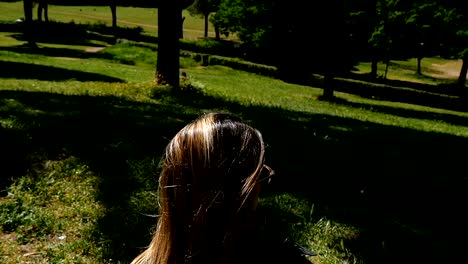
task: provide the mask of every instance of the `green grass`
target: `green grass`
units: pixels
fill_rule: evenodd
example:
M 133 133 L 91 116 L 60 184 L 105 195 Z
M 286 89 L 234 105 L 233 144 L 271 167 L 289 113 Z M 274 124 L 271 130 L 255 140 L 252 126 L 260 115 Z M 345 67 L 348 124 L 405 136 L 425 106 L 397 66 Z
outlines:
M 288 237 L 320 254 L 313 259 L 317 263 L 343 263 L 420 262 L 425 258 L 438 259 L 434 255 L 427 256 L 427 248 L 434 247 L 436 251 L 447 252 L 457 247 L 456 233 L 446 233 L 447 226 L 461 227 L 464 223 L 461 214 L 466 206 L 462 194 L 468 189 L 466 181 L 460 173 L 464 168 L 464 152 L 468 146 L 468 113 L 435 105 L 421 105 L 409 100 L 377 100 L 357 94 L 337 92 L 337 102 L 321 101 L 321 88 L 297 85 L 220 66 L 203 67 L 186 58 L 180 62 L 189 79 L 187 89 L 176 91 L 152 85 L 156 52 L 126 44 L 111 46 L 94 53 L 86 53 L 87 46 L 40 43 L 40 52 L 23 47 L 7 33 L 1 33 L 0 61 L 3 65 L 0 75 L 0 159 L 7 164 L 0 169 L 0 186 L 5 189 L 0 198 L 0 263 L 56 263 L 109 263 L 128 262 L 148 244 L 155 219 L 149 216 L 156 214 L 157 163 L 167 142 L 184 125 L 206 111 L 227 111 L 239 115 L 263 132 L 267 147 L 267 162 L 277 172 L 271 186 L 264 187 L 259 211 L 265 233 L 283 238 Z
M 101 206 L 94 201 L 93 196 L 96 184 L 96 178 L 87 166 L 74 157 L 69 157 L 63 160 L 46 161 L 42 167 L 36 167 L 36 171 L 17 180 L 10 190 L 10 195 L 1 201 L 0 222 L 2 229 L 2 262 L 21 262 L 25 259 L 72 262 L 89 263 L 98 257 L 100 253 L 94 242 L 92 230 L 103 211 Z
M 421 74 L 417 74 L 417 59 L 413 58 L 406 60 L 391 60 L 390 65 L 388 69 L 387 78 L 391 80 L 395 80 L 406 81 L 425 84 L 434 85 L 455 83 L 459 75 L 461 68 L 461 60 L 452 60 L 435 57 L 423 58 L 421 68 Z M 362 74 L 371 72 L 371 62 L 361 62 L 356 67 L 356 73 Z M 378 65 L 378 75 L 383 77 L 385 74 L 386 64 L 381 61 Z
M 69 6 L 49 5 L 49 19 L 52 21 L 63 22 L 67 23 L 73 21 L 82 24 L 101 24 L 111 26 L 111 14 L 109 6 Z M 157 36 L 157 9 L 153 8 L 118 7 L 117 11 L 118 27 L 133 28 L 139 27 L 143 29 L 146 34 L 150 35 Z M 184 38 L 189 39 L 196 39 L 204 36 L 204 25 L 203 18 L 191 16 L 185 9 L 182 16 L 186 17 L 184 24 Z M 23 8 L 21 0 L 16 2 L 0 2 L 0 9 L 5 11 L 0 16 L 0 21 L 11 22 L 23 17 Z M 214 36 L 214 32 L 210 32 L 210 36 Z M 211 24 L 209 31 L 213 31 Z M 36 17 L 35 12 L 33 17 Z
M 397 109 L 406 109 L 435 114 L 451 114 L 462 117 L 468 117 L 468 114 L 447 110 L 409 104 L 371 100 L 343 93 L 336 93 L 337 97 L 345 100 L 350 103 L 356 103 L 362 106 L 358 108 L 351 108 L 345 104 L 341 105 L 333 103 L 321 102 L 317 100 L 322 93 L 322 89 L 286 83 L 278 80 L 243 72 L 220 66 L 205 68 L 197 68 L 186 71 L 193 76 L 194 80 L 203 84 L 205 90 L 209 93 L 247 105 L 264 105 L 270 107 L 279 107 L 287 110 L 319 114 L 357 120 L 361 121 L 407 128 L 424 131 L 434 131 L 456 135 L 468 136 L 468 128 L 464 126 L 459 126 L 448 124 L 442 120 L 425 119 L 397 116 L 378 111 L 372 111 L 373 108 L 385 107 Z

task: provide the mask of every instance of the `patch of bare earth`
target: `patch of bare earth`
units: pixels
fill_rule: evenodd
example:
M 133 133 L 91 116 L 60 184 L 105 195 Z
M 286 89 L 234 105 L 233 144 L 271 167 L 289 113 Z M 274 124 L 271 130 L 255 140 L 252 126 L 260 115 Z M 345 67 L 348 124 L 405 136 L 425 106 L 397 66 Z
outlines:
M 84 52 L 87 53 L 96 53 L 104 49 L 106 47 L 89 47 L 87 48 L 86 48 Z
M 438 78 L 448 78 L 453 79 L 451 78 L 456 78 L 459 76 L 461 67 L 462 65 L 462 61 L 460 60 L 456 60 L 458 61 L 451 61 L 446 63 L 440 64 L 432 63 L 432 67 L 439 72 L 441 73 L 439 74 L 431 74 L 433 77 Z

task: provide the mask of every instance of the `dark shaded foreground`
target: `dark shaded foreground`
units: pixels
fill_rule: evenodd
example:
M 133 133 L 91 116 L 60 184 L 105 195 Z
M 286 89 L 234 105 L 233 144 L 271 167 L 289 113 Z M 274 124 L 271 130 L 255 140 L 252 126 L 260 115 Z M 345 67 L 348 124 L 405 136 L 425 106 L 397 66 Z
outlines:
M 0 68 L 2 69 L 0 72 L 0 78 L 29 79 L 45 80 L 54 81 L 74 80 L 81 81 L 92 81 L 115 82 L 125 82 L 120 79 L 99 74 L 65 69 L 59 68 L 52 66 L 48 66 L 33 64 L 16 62 L 6 61 L 0 61 Z
M 92 171 L 102 179 L 96 196 L 108 209 L 106 214 L 95 228 L 101 242 L 106 240 L 104 258 L 128 263 L 149 241 L 149 232 L 156 220 L 141 213 L 157 213 L 133 207 L 132 199 L 145 199 L 143 194 L 156 188 L 156 164 L 166 144 L 179 129 L 205 111 L 218 110 L 229 111 L 239 115 L 263 132 L 267 146 L 267 163 L 278 172 L 272 184 L 264 189 L 263 197 L 284 193 L 306 199 L 315 206 L 314 219 L 324 217 L 358 227 L 361 231 L 357 236 L 344 241 L 345 245 L 365 263 L 421 263 L 437 261 L 447 262 L 462 252 L 466 233 L 466 218 L 463 214 L 467 205 L 467 187 L 465 157 L 464 153 L 468 147 L 468 138 L 431 133 L 324 115 L 294 112 L 276 108 L 243 105 L 197 94 L 182 94 L 162 91 L 154 94 L 155 104 L 140 103 L 117 97 L 72 96 L 38 92 L 0 91 L 0 119 L 14 119 L 17 125 L 15 129 L 0 127 L 0 183 L 3 190 L 10 178 L 20 177 L 38 161 L 35 157 L 45 159 L 56 159 L 63 155 L 73 155 L 88 163 Z M 285 237 L 292 220 L 288 214 L 280 211 L 262 210 L 272 220 L 266 229 L 274 231 Z M 418 116 L 416 112 L 381 107 L 379 111 L 402 116 Z M 439 119 L 461 125 L 467 125 L 465 118 L 441 115 Z

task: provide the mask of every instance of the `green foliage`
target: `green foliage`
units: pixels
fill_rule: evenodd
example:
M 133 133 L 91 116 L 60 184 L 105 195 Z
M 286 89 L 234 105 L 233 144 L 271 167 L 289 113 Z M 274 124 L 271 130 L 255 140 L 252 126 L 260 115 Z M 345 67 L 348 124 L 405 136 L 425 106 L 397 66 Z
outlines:
M 193 4 L 187 9 L 191 15 L 197 16 L 207 16 L 211 13 L 217 11 L 219 4 L 222 0 L 195 0 Z
M 239 46 L 239 43 L 228 41 L 221 41 L 210 38 L 204 38 L 196 41 L 190 40 L 180 40 L 180 46 L 181 50 L 185 50 L 193 52 L 221 55 L 221 56 L 236 57 L 240 56 L 237 46 Z
M 259 47 L 264 44 L 266 40 L 270 38 L 268 34 L 272 32 L 266 32 L 266 28 L 271 28 L 272 21 L 268 19 L 268 12 L 272 7 L 273 3 L 266 1 L 253 1 L 231 0 L 221 0 L 218 10 L 212 19 L 212 22 L 219 28 L 221 33 L 226 35 L 233 33 L 238 34 L 239 38 L 248 46 Z

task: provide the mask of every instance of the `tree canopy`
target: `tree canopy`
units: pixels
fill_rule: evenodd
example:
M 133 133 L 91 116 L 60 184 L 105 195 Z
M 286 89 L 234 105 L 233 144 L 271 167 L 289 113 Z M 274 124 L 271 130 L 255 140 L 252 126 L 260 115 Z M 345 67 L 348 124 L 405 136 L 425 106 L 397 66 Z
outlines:
M 288 71 L 288 74 L 312 71 L 326 73 L 331 71 L 338 72 L 348 69 L 355 60 L 373 59 L 375 72 L 377 61 L 388 61 L 392 58 L 405 58 L 416 57 L 418 61 L 418 72 L 421 73 L 421 59 L 430 56 L 441 56 L 466 60 L 468 52 L 468 4 L 460 1 L 438 0 L 425 1 L 421 0 L 410 1 L 392 0 L 346 0 L 322 1 L 275 0 L 271 1 L 261 0 L 221 0 L 213 21 L 224 35 L 234 33 L 243 41 L 246 52 L 250 59 L 274 64 Z M 459 83 L 465 85 L 466 75 L 462 66 Z

